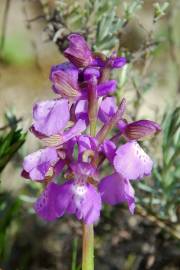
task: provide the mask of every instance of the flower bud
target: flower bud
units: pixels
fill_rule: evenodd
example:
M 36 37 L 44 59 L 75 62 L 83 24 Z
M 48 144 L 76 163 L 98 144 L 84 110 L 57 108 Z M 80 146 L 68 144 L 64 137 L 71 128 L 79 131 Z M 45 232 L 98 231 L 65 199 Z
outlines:
M 147 120 L 138 120 L 140 121 L 136 121 L 129 124 L 124 125 L 120 124 L 119 127 L 121 132 L 130 140 L 141 140 L 145 138 L 156 134 L 161 131 L 161 128 L 156 122 Z

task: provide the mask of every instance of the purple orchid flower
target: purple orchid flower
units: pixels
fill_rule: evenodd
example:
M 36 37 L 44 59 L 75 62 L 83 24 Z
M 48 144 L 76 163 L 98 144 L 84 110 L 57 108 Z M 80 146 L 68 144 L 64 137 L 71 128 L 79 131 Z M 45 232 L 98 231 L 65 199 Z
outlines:
M 68 129 L 68 123 L 70 119 L 70 112 L 69 108 L 68 101 L 64 99 L 56 99 L 58 100 L 47 101 L 36 103 L 33 109 L 33 116 L 35 121 L 30 130 L 38 137 L 51 146 L 58 146 L 66 142 L 71 139 L 75 136 L 81 134 L 86 128 L 86 124 L 84 120 L 80 119 L 76 122 L 70 127 Z
M 126 63 L 127 62 L 125 57 L 117 57 L 115 53 L 115 52 L 108 58 L 104 55 L 102 53 L 98 54 L 94 54 L 85 40 L 81 35 L 77 34 L 73 33 L 75 34 L 70 34 L 68 37 L 69 45 L 67 49 L 64 52 L 65 57 L 69 59 L 69 61 L 79 68 L 83 68 L 85 67 L 92 66 L 102 68 L 107 67 L 107 66 L 113 69 L 114 68 L 122 68 Z
M 78 219 L 83 221 L 87 224 L 91 224 L 95 223 L 99 219 L 101 207 L 101 197 L 95 187 L 87 182 L 87 177 L 93 177 L 95 170 L 90 164 L 86 163 L 78 163 L 76 164 L 71 164 L 71 168 L 74 175 L 74 179 L 67 182 L 65 184 L 59 185 L 55 183 L 50 183 L 46 189 L 37 201 L 35 207 L 36 212 L 44 219 L 50 221 L 62 216 L 66 213 L 69 214 L 75 214 Z
M 84 85 L 82 82 L 82 85 L 78 85 L 78 80 L 79 76 L 78 69 L 71 64 L 67 63 L 64 63 L 64 64 L 53 67 L 51 71 L 50 78 L 53 84 L 52 88 L 55 93 L 66 99 L 72 103 L 74 103 L 79 100 L 82 99 L 86 99 L 87 101 L 87 90 L 89 83 L 87 82 L 94 78 L 99 78 L 100 74 L 98 70 L 93 68 L 91 68 L 85 69 L 84 74 L 84 80 L 85 78 Z M 98 97 L 100 97 L 105 96 L 109 94 L 113 94 L 116 90 L 117 82 L 114 80 L 109 80 L 104 82 L 97 85 L 97 93 Z
M 84 38 L 79 34 L 70 34 L 67 39 L 68 39 L 69 43 L 69 46 L 64 52 L 65 57 L 69 59 L 69 61 L 79 68 L 84 67 L 90 66 L 93 62 L 93 56 L 90 48 Z
M 153 162 L 140 146 L 136 143 L 138 142 L 132 141 L 120 146 L 117 150 L 115 145 L 111 140 L 106 140 L 102 146 L 102 150 L 110 162 L 114 167 L 115 173 L 102 179 L 99 186 L 100 193 L 102 194 L 102 198 L 103 202 L 113 205 L 123 202 L 127 202 L 131 213 L 134 213 L 135 205 L 135 200 L 133 187 L 131 185 L 129 180 L 141 179 L 145 176 L 150 174 L 152 169 Z
M 46 148 L 37 151 L 25 157 L 23 164 L 23 168 L 22 175 L 27 178 L 38 181 L 44 180 L 48 173 L 53 173 L 53 168 L 57 162 L 58 160 L 58 156 L 57 151 L 53 148 Z

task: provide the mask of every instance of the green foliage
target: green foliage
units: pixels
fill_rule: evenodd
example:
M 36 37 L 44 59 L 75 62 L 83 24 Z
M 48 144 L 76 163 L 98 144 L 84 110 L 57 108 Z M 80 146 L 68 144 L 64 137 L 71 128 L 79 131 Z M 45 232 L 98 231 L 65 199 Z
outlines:
M 154 5 L 154 22 L 158 21 L 159 19 L 165 15 L 167 10 L 169 6 L 169 2 L 164 2 L 161 6 L 160 3 L 156 2 Z
M 18 229 L 18 225 L 20 221 L 19 216 L 20 210 L 22 206 L 22 204 L 19 198 L 13 198 L 10 194 L 6 193 L 1 193 L 0 196 L 0 261 L 4 263 L 6 262 L 9 257 L 13 241 L 15 234 Z
M 82 3 L 77 1 L 68 0 L 70 1 L 57 1 L 55 5 L 55 12 L 51 14 L 46 1 L 41 0 L 43 5 L 47 20 L 49 21 L 49 28 L 50 36 L 59 46 L 62 51 L 63 46 L 59 44 L 58 40 L 63 44 L 63 36 L 65 36 L 71 32 L 80 32 L 85 35 L 90 43 L 96 51 L 102 51 L 105 53 L 109 53 L 113 48 L 118 48 L 119 44 L 119 37 L 122 30 L 130 20 L 134 17 L 136 13 L 143 5 L 144 1 L 140 0 L 132 0 L 128 2 L 115 0 L 105 0 L 101 1 L 97 0 L 86 0 Z M 118 15 L 121 13 L 121 16 Z
M 1 55 L 2 60 L 7 63 L 12 64 L 21 65 L 31 63 L 29 64 L 33 63 L 33 55 L 31 50 L 31 46 L 29 44 L 26 39 L 26 35 L 15 33 L 14 36 L 9 37 L 7 36 L 5 44 L 2 52 Z
M 1 128 L 0 133 L 0 173 L 3 170 L 9 161 L 22 145 L 25 141 L 26 137 L 26 133 L 23 132 L 21 128 L 20 130 L 17 125 L 18 121 L 18 119 L 13 115 L 6 113 L 5 116 L 7 120 L 7 124 L 3 127 Z
M 137 0 L 133 1 L 134 0 L 130 1 L 130 3 L 125 2 L 123 3 L 124 7 L 125 15 L 127 21 L 133 17 L 135 13 L 138 9 L 142 8 L 143 2 L 144 4 L 144 0 Z
M 180 177 L 180 118 L 180 107 L 176 108 L 165 113 L 164 116 L 162 125 L 163 129 L 162 152 L 162 158 L 155 167 L 153 173 L 153 186 L 151 187 L 144 183 L 139 183 L 139 187 L 147 194 L 141 202 L 147 208 L 158 216 L 163 219 L 171 220 L 173 222 L 178 222 L 178 210 L 180 189 L 180 185 L 179 181 Z

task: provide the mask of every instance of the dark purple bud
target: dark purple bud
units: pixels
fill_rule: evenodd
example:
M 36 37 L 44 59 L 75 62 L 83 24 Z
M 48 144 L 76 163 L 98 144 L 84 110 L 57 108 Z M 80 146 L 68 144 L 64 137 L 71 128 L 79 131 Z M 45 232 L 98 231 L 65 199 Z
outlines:
M 114 93 L 116 89 L 117 83 L 115 80 L 110 80 L 99 84 L 97 87 L 97 93 L 99 97 L 102 96 L 106 96 L 110 94 L 113 94 Z
M 118 108 L 116 112 L 107 123 L 104 124 L 104 125 L 99 131 L 96 136 L 96 140 L 97 139 L 99 144 L 101 144 L 114 127 L 117 125 L 120 120 L 121 120 L 126 108 L 126 101 L 124 97 L 121 102 L 118 107 Z
M 155 122 L 148 120 L 138 120 L 140 121 L 136 121 L 129 124 L 123 125 L 119 125 L 120 131 L 130 140 L 141 140 L 145 138 L 156 134 L 161 131 L 161 127 Z
M 89 103 L 88 105 L 89 117 L 90 121 L 93 120 L 95 120 L 97 115 L 97 80 L 94 76 L 90 81 L 89 79 L 88 86 L 88 99 Z
M 127 62 L 125 57 L 114 57 L 116 58 L 112 59 L 112 68 L 122 68 Z
M 94 59 L 92 64 L 93 66 L 97 66 L 101 68 L 104 68 L 106 64 L 108 59 L 103 53 L 98 52 L 93 54 Z
M 66 56 L 69 60 L 71 62 L 78 68 L 90 66 L 93 61 L 93 58 L 92 53 L 87 43 L 84 38 L 84 37 L 79 34 L 77 34 L 73 33 L 75 34 L 70 34 L 68 37 L 69 44 L 68 48 L 64 51 L 65 58 Z
M 89 67 L 85 69 L 83 75 L 84 75 L 84 79 L 85 81 L 89 80 L 93 77 L 96 77 L 98 79 L 100 77 L 100 73 L 98 69 L 97 68 Z
M 113 116 L 114 116 L 117 110 L 116 100 L 115 97 L 110 96 L 112 97 L 107 97 L 103 99 L 99 107 L 98 116 L 99 119 L 104 123 L 108 122 L 111 118 Z

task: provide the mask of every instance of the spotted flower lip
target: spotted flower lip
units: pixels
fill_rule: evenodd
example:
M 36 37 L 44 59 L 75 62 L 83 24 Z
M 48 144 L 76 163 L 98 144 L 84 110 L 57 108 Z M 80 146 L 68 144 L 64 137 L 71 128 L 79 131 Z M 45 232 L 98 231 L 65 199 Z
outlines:
M 153 163 L 153 162 L 150 158 L 139 145 L 136 141 L 131 141 L 122 145 L 117 149 L 116 154 L 113 161 L 114 166 L 117 172 L 127 179 L 133 180 L 140 179 L 146 176 L 150 175 L 152 169 Z
M 56 219 L 61 216 L 60 214 L 59 208 L 57 204 L 58 197 L 60 188 L 60 186 L 55 183 L 52 182 L 51 184 L 50 182 L 42 194 L 37 200 L 35 204 L 34 208 L 37 214 L 43 219 L 47 221 L 52 221 Z
M 153 121 L 147 120 L 140 120 L 128 124 L 122 121 L 119 124 L 119 128 L 122 134 L 125 135 L 126 138 L 130 140 L 141 140 L 145 138 L 149 137 L 158 133 L 162 130 L 161 129 L 160 125 Z
M 48 221 L 52 221 L 58 218 L 63 216 L 65 214 L 75 214 L 78 219 L 89 225 L 97 222 L 100 216 L 100 211 L 102 206 L 101 197 L 97 190 L 90 184 L 77 184 L 73 181 L 69 181 L 64 184 L 60 185 L 54 183 L 50 183 L 42 194 L 38 199 L 35 205 L 35 210 L 39 216 L 43 219 Z
M 134 213 L 135 205 L 134 189 L 133 188 L 130 183 L 130 181 L 126 179 L 119 174 L 118 173 L 114 173 L 111 175 L 107 176 L 102 179 L 99 185 L 99 193 L 100 191 L 102 197 L 102 201 L 106 203 L 111 205 L 115 205 L 123 202 L 127 202 L 129 209 L 132 214 Z

